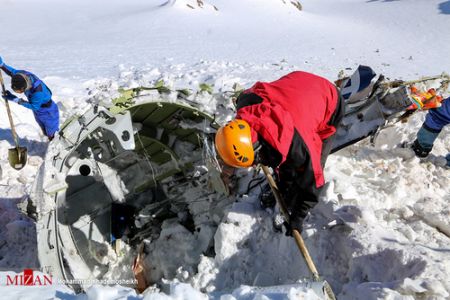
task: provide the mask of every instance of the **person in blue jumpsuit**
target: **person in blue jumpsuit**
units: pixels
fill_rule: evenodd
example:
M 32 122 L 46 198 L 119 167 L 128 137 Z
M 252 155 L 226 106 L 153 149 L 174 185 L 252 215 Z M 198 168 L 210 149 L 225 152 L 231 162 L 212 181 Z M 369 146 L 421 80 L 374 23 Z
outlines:
M 433 147 L 434 142 L 442 130 L 446 125 L 450 124 L 450 97 L 443 101 L 441 106 L 438 108 L 430 109 L 426 117 L 426 119 L 419 131 L 418 131 L 416 139 L 412 145 L 412 148 L 418 157 L 426 157 L 431 151 Z M 446 156 L 447 162 L 447 166 L 450 167 L 450 152 Z
M 45 83 L 32 73 L 24 70 L 17 70 L 10 66 L 6 65 L 0 56 L 0 67 L 5 73 L 11 77 L 11 87 L 14 92 L 20 94 L 24 93 L 27 99 L 28 100 L 23 100 L 12 93 L 8 90 L 2 95 L 4 99 L 18 104 L 32 110 L 36 121 L 44 133 L 50 141 L 54 138 L 55 133 L 59 130 L 59 110 L 57 105 L 52 99 L 52 93 Z

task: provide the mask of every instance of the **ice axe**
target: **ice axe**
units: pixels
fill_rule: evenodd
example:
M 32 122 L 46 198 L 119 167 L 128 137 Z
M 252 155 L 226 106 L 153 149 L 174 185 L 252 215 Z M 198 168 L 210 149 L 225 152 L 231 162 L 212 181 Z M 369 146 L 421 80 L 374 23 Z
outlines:
M 15 128 L 10 109 L 8 100 L 5 99 L 6 108 L 10 124 L 11 130 L 16 147 L 8 149 L 8 160 L 10 164 L 14 169 L 18 170 L 22 169 L 25 165 L 27 161 L 27 147 L 20 147 L 18 137 L 16 133 Z M 4 84 L 2 73 L 0 70 L 0 82 L 3 95 L 6 91 Z
M 304 258 L 307 265 L 309 269 L 312 274 L 314 281 L 320 281 L 320 277 L 316 267 L 312 259 L 301 235 L 299 231 L 295 229 L 292 229 L 292 234 L 301 253 Z M 277 185 L 272 176 L 267 166 L 262 165 L 262 168 L 270 186 L 276 200 L 285 219 L 288 224 L 290 224 L 290 216 L 286 204 L 283 199 Z M 324 282 L 324 291 L 330 299 L 336 299 L 331 287 L 325 280 Z

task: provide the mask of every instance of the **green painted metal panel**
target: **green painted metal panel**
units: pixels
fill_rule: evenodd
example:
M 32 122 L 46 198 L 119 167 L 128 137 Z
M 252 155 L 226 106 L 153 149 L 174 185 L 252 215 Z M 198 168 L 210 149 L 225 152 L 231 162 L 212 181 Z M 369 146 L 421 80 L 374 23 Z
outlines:
M 130 111 L 133 121 L 137 122 L 141 122 L 148 116 L 158 109 L 158 106 L 154 103 L 148 103 L 150 104 L 139 105 L 131 108 Z
M 139 152 L 141 150 L 149 146 L 154 143 L 154 139 L 153 139 L 150 137 L 145 135 L 139 134 L 135 140 L 136 140 L 136 146 L 135 151 Z
M 174 106 L 168 105 L 164 105 L 161 107 L 154 111 L 149 115 L 142 121 L 144 125 L 149 127 L 153 125 L 158 125 L 165 120 L 170 117 L 177 111 L 181 108 Z
M 176 156 L 171 157 L 173 156 L 170 153 L 170 152 L 161 151 L 152 155 L 151 156 L 151 161 L 152 161 L 160 165 L 161 165 L 170 161 L 174 159 L 178 161 L 178 157 Z

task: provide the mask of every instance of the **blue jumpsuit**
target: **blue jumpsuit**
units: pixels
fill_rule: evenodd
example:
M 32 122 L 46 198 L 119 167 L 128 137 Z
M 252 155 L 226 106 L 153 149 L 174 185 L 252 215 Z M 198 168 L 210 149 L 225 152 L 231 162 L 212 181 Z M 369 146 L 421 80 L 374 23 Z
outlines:
M 448 98 L 442 102 L 442 106 L 438 108 L 434 109 L 430 109 L 429 113 L 427 114 L 424 126 L 426 126 L 428 130 L 438 133 L 442 130 L 444 126 L 450 124 L 450 97 Z
M 4 64 L 1 68 L 7 75 L 12 76 L 18 73 L 26 75 L 31 80 L 31 88 L 27 89 L 24 93 L 27 98 L 28 102 L 20 102 L 19 104 L 33 111 L 35 119 L 45 135 L 51 139 L 59 129 L 59 110 L 57 105 L 52 99 L 52 93 L 48 87 L 37 76 L 30 72 L 22 70 L 16 70 L 13 68 Z
M 435 140 L 441 131 L 446 125 L 450 124 L 450 97 L 442 101 L 442 106 L 438 108 L 434 109 L 430 109 L 422 126 L 417 135 L 417 140 L 421 147 L 425 150 L 429 152 L 432 148 Z M 450 153 L 446 155 L 447 162 L 447 166 L 450 166 Z

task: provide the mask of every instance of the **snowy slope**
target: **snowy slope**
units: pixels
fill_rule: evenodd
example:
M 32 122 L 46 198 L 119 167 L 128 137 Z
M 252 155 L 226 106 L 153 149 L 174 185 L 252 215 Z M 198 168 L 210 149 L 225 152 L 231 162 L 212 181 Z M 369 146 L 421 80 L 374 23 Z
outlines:
M 256 0 L 234 1 L 211 0 L 204 3 L 216 5 L 218 11 L 209 7 L 190 9 L 185 5 L 196 1 L 177 0 L 161 1 L 130 0 L 125 3 L 119 0 L 107 1 L 40 1 L 24 0 L 8 1 L 2 0 L 1 5 L 5 12 L 0 22 L 0 27 L 6 31 L 3 36 L 2 54 L 17 65 L 24 65 L 43 75 L 63 75 L 67 77 L 77 76 L 88 78 L 104 75 L 115 75 L 117 64 L 158 66 L 169 63 L 187 63 L 203 59 L 258 63 L 267 62 L 277 62 L 283 59 L 305 70 L 333 76 L 336 70 L 361 64 L 370 65 L 389 76 L 401 77 L 443 72 L 446 66 L 442 64 L 440 54 L 448 50 L 448 36 L 439 29 L 448 28 L 449 9 L 443 0 L 377 1 L 348 0 L 344 1 L 324 1 L 306 0 L 301 2 L 304 8 L 301 12 L 287 1 L 277 0 Z
M 51 88 L 61 110 L 63 121 L 76 113 L 82 113 L 92 102 L 107 101 L 117 88 L 152 84 L 161 78 L 175 88 L 198 88 L 199 82 L 213 84 L 215 92 L 230 91 L 235 81 L 246 87 L 258 80 L 273 80 L 292 70 L 310 71 L 334 80 L 343 68 L 350 74 L 359 63 L 369 65 L 376 71 L 392 78 L 413 79 L 422 76 L 450 72 L 450 37 L 444 30 L 450 26 L 450 3 L 443 0 L 378 1 L 352 0 L 302 0 L 303 12 L 282 0 L 204 1 L 204 8 L 199 8 L 196 1 L 181 0 L 158 1 L 64 1 L 0 0 L 2 39 L 0 54 L 6 62 L 18 68 L 27 68 L 43 78 Z M 327 187 L 319 204 L 312 212 L 303 235 L 320 272 L 332 285 L 340 299 L 446 299 L 450 293 L 449 224 L 450 170 L 442 167 L 443 157 L 450 149 L 450 128 L 442 132 L 429 160 L 421 162 L 408 151 L 396 148 L 399 142 L 413 139 L 425 116 L 421 112 L 404 124 L 398 124 L 382 132 L 373 147 L 365 141 L 330 156 L 326 170 Z M 271 212 L 262 210 L 256 200 L 256 193 L 242 197 L 230 208 L 215 237 L 216 258 L 201 257 L 198 274 L 187 274 L 181 270 L 176 277 L 194 286 L 175 284 L 170 293 L 174 299 L 200 299 L 200 292 L 231 291 L 243 285 L 269 285 L 293 283 L 309 275 L 292 239 L 272 232 Z M 0 183 L 0 268 L 17 272 L 37 265 L 33 222 L 16 209 L 15 205 L 27 195 L 46 150 L 46 144 L 29 110 L 12 105 L 21 144 L 28 147 L 30 156 L 27 166 L 18 173 L 7 164 L 7 150 L 12 144 L 7 117 L 0 118 L 0 157 L 3 174 Z M 87 291 L 88 299 L 114 299 L 138 296 L 132 290 L 96 286 Z M 1 293 L 12 300 L 22 296 L 37 299 L 46 297 L 29 290 L 0 286 Z M 63 286 L 42 292 L 61 298 L 69 298 L 71 292 Z M 223 299 L 252 299 L 245 286 Z M 147 294 L 145 299 L 164 299 L 162 294 Z M 215 110 L 213 101 L 204 109 Z M 243 181 L 242 192 L 247 188 Z M 6 112 L 2 103 L 0 110 Z

